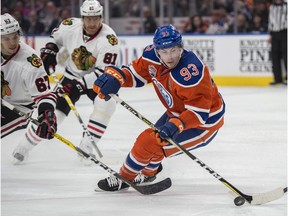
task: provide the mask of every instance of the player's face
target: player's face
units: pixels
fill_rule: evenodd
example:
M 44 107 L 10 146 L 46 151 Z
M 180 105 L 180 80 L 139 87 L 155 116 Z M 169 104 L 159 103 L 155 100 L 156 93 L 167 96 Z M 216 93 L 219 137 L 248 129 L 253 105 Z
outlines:
M 178 63 L 182 53 L 182 48 L 178 46 L 176 46 L 169 48 L 165 49 L 161 49 L 157 50 L 158 53 L 160 58 L 166 66 L 170 68 L 174 68 Z
M 84 16 L 83 19 L 83 26 L 86 33 L 87 34 L 91 36 L 95 34 L 98 31 L 102 24 L 102 17 L 100 16 Z
M 10 56 L 16 52 L 19 45 L 20 37 L 19 33 L 17 32 L 12 33 L 7 35 L 2 35 L 1 38 L 1 53 L 7 56 Z

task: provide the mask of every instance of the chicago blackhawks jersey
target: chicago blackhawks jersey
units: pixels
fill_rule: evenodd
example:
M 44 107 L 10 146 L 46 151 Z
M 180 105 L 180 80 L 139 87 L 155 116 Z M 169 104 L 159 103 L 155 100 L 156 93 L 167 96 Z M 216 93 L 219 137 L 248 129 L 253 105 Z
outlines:
M 96 59 L 95 67 L 103 68 L 109 65 L 116 65 L 119 52 L 119 48 L 118 39 L 113 29 L 107 25 L 103 23 L 101 27 L 96 34 L 90 37 L 86 36 L 83 32 L 83 24 L 81 18 L 70 18 L 65 20 L 60 24 L 59 28 L 54 29 L 51 35 L 52 42 L 57 44 L 58 48 L 64 47 L 67 49 L 69 56 L 66 63 L 66 68 L 70 73 L 64 75 L 71 79 L 80 78 L 84 77 L 84 79 L 88 88 L 92 88 L 93 84 L 97 77 L 94 72 L 94 67 L 93 67 L 86 71 L 77 69 L 75 64 L 72 59 L 72 55 L 75 49 L 81 47 L 79 46 L 84 46 Z M 69 74 L 75 76 L 73 77 L 69 77 Z
M 3 99 L 14 105 L 30 105 L 36 103 L 38 106 L 43 103 L 48 103 L 55 107 L 56 103 L 56 96 L 51 90 L 49 80 L 47 75 L 44 69 L 41 58 L 37 56 L 35 50 L 26 44 L 20 42 L 19 46 L 16 52 L 11 56 L 7 59 L 1 58 L 1 75 L 7 83 L 6 90 L 6 94 Z
M 126 75 L 126 80 L 123 86 L 130 87 L 140 87 L 152 82 L 155 90 L 162 103 L 166 108 L 169 116 L 178 116 L 185 124 L 185 129 L 194 128 L 203 129 L 207 130 L 220 128 L 224 122 L 225 103 L 224 103 L 216 85 L 210 75 L 208 67 L 191 51 L 184 50 L 179 62 L 175 68 L 171 69 L 166 68 L 161 62 L 153 45 L 151 45 L 146 47 L 141 57 L 136 60 L 134 60 L 130 66 L 122 68 Z

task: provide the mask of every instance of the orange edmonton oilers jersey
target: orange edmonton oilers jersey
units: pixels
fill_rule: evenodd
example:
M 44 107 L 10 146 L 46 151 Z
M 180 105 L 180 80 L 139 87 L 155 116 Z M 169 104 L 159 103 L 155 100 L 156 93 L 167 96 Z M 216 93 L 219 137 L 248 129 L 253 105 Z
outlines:
M 224 120 L 225 104 L 220 94 L 216 85 L 210 75 L 208 67 L 191 51 L 184 50 L 181 59 L 175 68 L 171 69 L 166 68 L 160 61 L 153 44 L 145 48 L 141 57 L 131 63 L 131 65 L 122 67 L 123 72 L 126 74 L 126 80 L 122 87 L 141 87 L 152 82 L 158 96 L 162 103 L 166 108 L 169 116 L 177 116 L 185 123 L 185 129 L 191 128 L 206 129 L 206 130 L 220 128 L 223 124 Z

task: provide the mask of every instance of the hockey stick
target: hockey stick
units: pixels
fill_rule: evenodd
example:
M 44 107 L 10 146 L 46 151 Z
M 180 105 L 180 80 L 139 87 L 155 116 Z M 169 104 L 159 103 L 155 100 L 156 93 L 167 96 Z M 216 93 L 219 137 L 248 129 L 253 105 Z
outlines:
M 235 205 L 239 206 L 245 204 L 245 200 L 249 203 L 253 205 L 259 205 L 267 203 L 278 199 L 282 197 L 287 191 L 287 186 L 286 188 L 282 188 L 280 187 L 272 191 L 265 193 L 254 195 L 247 195 L 243 193 L 230 183 L 226 180 L 219 174 L 211 168 L 209 167 L 203 162 L 198 158 L 191 153 L 182 146 L 174 141 L 170 138 L 167 139 L 168 142 L 176 147 L 197 163 L 203 168 L 206 170 L 213 176 L 220 181 L 233 192 L 238 195 L 238 197 L 234 199 L 234 201 Z M 116 100 L 118 102 L 125 108 L 138 118 L 144 122 L 154 130 L 158 132 L 160 131 L 154 126 L 154 124 L 144 117 L 137 111 L 115 94 L 110 94 L 109 96 Z
M 55 132 L 53 136 L 68 146 L 82 155 L 86 158 L 89 159 L 101 167 L 105 170 L 130 186 L 140 193 L 144 195 L 148 195 L 158 193 L 167 189 L 171 187 L 172 183 L 170 178 L 167 178 L 159 182 L 152 184 L 140 186 L 141 185 L 137 185 L 123 177 L 115 171 L 100 161 L 93 157 L 92 157 L 80 148 L 74 145 L 68 140 L 60 135 L 56 133 Z M 23 112 L 18 109 L 13 105 L 6 101 L 2 99 L 1 100 L 1 104 L 23 117 L 28 119 L 32 121 L 35 125 L 39 126 L 39 122 L 28 114 Z
M 103 156 L 101 152 L 92 137 L 92 136 L 85 125 L 80 115 L 76 109 L 76 108 L 68 95 L 69 94 L 64 93 L 63 96 L 76 117 L 81 125 L 84 131 L 89 138 L 93 146 L 101 159 Z M 55 74 L 55 72 L 51 67 L 50 70 L 50 74 L 53 78 L 54 80 L 60 88 L 64 88 L 63 87 L 59 80 Z

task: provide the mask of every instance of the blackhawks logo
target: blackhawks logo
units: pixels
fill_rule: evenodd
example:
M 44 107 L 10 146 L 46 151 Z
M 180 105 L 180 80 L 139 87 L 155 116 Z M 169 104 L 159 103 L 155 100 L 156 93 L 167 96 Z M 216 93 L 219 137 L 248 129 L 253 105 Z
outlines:
M 6 81 L 4 77 L 4 73 L 5 72 L 1 71 L 1 98 L 2 98 L 7 95 L 8 96 L 12 95 L 11 94 L 11 90 L 9 86 L 9 82 L 7 80 Z
M 118 44 L 118 38 L 114 35 L 113 34 L 105 36 L 107 37 L 109 43 L 113 46 Z
M 72 20 L 74 20 L 72 18 L 68 18 L 66 19 L 61 23 L 64 25 L 72 25 L 73 24 Z
M 38 68 L 42 65 L 42 61 L 37 55 L 33 54 L 31 54 L 33 55 L 27 58 L 27 59 L 32 65 L 33 66 Z

